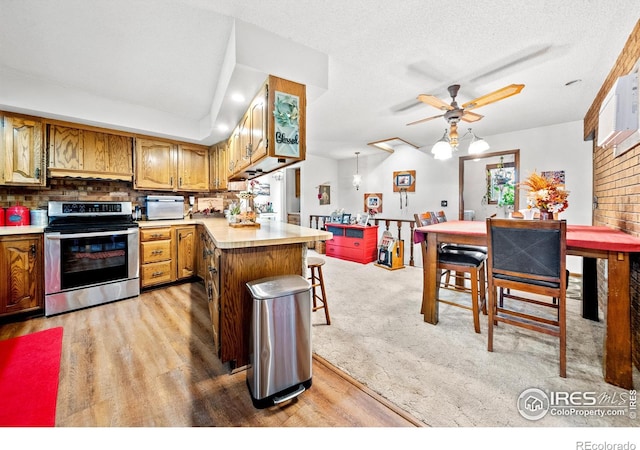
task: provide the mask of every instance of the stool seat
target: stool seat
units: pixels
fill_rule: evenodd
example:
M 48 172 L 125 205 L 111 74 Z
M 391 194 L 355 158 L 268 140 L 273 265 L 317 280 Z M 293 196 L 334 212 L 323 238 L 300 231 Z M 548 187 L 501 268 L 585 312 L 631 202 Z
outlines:
M 325 259 L 318 257 L 307 257 L 307 266 L 310 270 L 310 275 L 309 280 L 311 281 L 313 306 L 312 311 L 316 311 L 324 308 L 327 325 L 331 324 L 327 301 L 322 269 L 322 267 L 325 263 Z M 316 289 L 316 288 L 319 288 L 319 294 Z
M 317 257 L 308 257 L 307 259 L 307 263 L 308 267 L 315 266 L 321 266 L 325 264 L 325 260 L 323 258 Z

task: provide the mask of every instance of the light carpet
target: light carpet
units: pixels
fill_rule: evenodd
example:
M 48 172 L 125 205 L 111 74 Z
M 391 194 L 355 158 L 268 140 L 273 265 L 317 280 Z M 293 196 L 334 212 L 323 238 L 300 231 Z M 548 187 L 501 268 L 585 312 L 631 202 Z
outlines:
M 537 421 L 527 420 L 518 413 L 517 402 L 520 393 L 529 388 L 539 388 L 546 392 L 595 392 L 598 397 L 598 410 L 614 410 L 610 406 L 624 402 L 628 406 L 628 391 L 606 383 L 603 378 L 602 359 L 604 323 L 582 319 L 579 285 L 571 282 L 569 292 L 576 297 L 567 299 L 567 379 L 559 377 L 559 358 L 557 338 L 502 324 L 496 330 L 494 336 L 494 353 L 487 352 L 487 316 L 481 316 L 482 334 L 474 333 L 471 311 L 444 304 L 439 305 L 439 322 L 436 326 L 424 322 L 420 310 L 422 294 L 422 268 L 412 267 L 391 271 L 369 264 L 365 265 L 320 255 L 311 250 L 308 255 L 324 257 L 326 263 L 323 270 L 332 325 L 326 326 L 322 310 L 313 314 L 313 348 L 316 353 L 428 425 L 438 427 L 503 426 L 597 426 L 638 427 L 639 421 L 629 417 L 628 411 L 622 416 L 548 415 Z M 441 295 L 460 295 L 447 290 L 441 290 Z M 637 384 L 637 370 L 634 376 Z

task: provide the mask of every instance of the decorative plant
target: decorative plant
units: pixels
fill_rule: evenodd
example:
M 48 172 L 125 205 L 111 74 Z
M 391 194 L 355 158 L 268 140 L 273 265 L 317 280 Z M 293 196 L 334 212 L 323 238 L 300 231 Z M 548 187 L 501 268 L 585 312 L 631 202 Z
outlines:
M 508 183 L 500 187 L 501 192 L 499 193 L 498 206 L 509 206 L 514 205 L 515 201 L 515 187 L 513 183 Z
M 541 210 L 553 212 L 561 212 L 567 209 L 568 205 L 568 199 L 569 191 L 565 190 L 562 183 L 557 179 L 550 179 L 539 174 L 534 171 L 526 180 L 520 183 L 520 187 L 528 189 L 527 199 L 529 208 L 535 207 Z
M 232 215 L 237 215 L 241 213 L 241 209 L 239 204 L 234 202 L 229 205 L 229 214 Z

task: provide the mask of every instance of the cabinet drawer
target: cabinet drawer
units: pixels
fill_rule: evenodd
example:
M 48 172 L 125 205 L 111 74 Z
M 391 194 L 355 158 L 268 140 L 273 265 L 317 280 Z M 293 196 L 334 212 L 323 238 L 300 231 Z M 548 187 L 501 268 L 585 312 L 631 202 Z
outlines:
M 142 242 L 141 245 L 142 250 L 141 253 L 141 264 L 170 260 L 171 258 L 171 241 L 162 241 Z
M 140 240 L 144 242 L 144 241 L 171 240 L 171 228 L 148 228 L 150 229 L 140 228 Z
M 141 275 L 141 283 L 142 287 L 163 283 L 167 283 L 172 281 L 171 270 L 171 261 L 165 261 L 156 263 L 146 264 L 142 266 Z

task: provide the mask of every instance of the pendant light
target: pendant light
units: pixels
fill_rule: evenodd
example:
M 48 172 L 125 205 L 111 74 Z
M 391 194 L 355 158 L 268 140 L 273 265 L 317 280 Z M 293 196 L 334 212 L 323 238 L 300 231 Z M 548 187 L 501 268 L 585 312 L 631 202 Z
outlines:
M 358 160 L 358 156 L 360 152 L 355 152 L 356 156 L 356 174 L 353 175 L 353 179 L 352 184 L 356 189 L 357 190 L 359 190 L 360 185 L 362 181 L 362 177 L 359 173 Z

